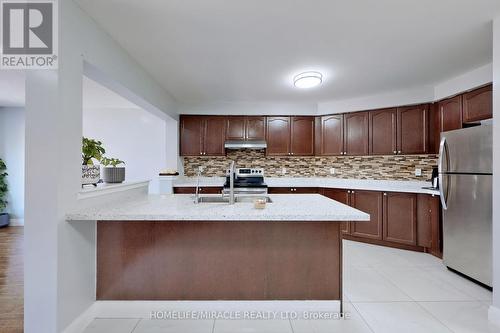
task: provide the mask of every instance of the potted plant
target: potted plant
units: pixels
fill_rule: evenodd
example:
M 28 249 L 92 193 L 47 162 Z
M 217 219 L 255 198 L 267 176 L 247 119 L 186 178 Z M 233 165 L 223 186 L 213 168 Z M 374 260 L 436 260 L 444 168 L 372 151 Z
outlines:
M 98 162 L 101 160 L 106 150 L 102 147 L 102 142 L 96 140 L 83 137 L 82 144 L 82 181 L 81 179 L 82 186 L 88 184 L 92 184 L 96 186 L 100 179 L 100 165 L 94 165 L 94 160 Z
M 1 158 L 0 161 L 0 227 L 3 227 L 8 225 L 10 221 L 9 215 L 5 211 L 7 204 L 6 196 L 8 191 L 8 187 L 6 181 L 7 174 L 6 170 L 6 166 L 3 160 Z
M 123 164 L 124 166 L 125 162 L 115 158 L 110 158 L 104 157 L 101 161 L 101 165 L 103 165 L 103 181 L 106 183 L 122 183 L 125 179 L 125 167 L 123 166 L 119 167 L 118 165 Z

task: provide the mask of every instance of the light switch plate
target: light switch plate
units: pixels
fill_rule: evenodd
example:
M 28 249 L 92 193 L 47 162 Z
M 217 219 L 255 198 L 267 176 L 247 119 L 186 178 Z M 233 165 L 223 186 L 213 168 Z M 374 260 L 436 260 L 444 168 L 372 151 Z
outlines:
M 330 168 L 330 173 L 331 175 L 335 175 L 336 171 L 336 169 L 334 168 Z
M 416 168 L 415 171 L 415 176 L 420 177 L 422 176 L 422 169 L 418 168 Z
M 198 169 L 198 170 L 201 174 L 204 170 L 204 166 L 199 166 Z
M 282 172 L 283 175 L 287 173 L 287 169 L 286 168 L 282 168 L 281 172 Z

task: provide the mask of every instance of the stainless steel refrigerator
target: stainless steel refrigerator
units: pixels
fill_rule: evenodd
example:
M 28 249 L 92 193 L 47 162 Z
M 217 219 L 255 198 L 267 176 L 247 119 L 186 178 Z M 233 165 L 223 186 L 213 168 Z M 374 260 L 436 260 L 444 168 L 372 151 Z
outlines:
M 441 136 L 439 159 L 439 184 L 443 213 L 443 259 L 446 266 L 488 286 L 492 287 L 492 142 L 492 124 L 483 124 L 479 126 L 451 131 L 443 132 Z

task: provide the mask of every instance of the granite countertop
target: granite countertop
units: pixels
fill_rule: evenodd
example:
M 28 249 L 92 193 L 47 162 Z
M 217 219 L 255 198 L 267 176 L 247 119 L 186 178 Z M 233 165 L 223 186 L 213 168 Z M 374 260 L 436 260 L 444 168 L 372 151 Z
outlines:
M 87 208 L 67 214 L 66 219 L 70 221 L 93 221 L 97 220 L 110 221 L 138 221 L 142 220 L 153 221 L 281 221 L 369 221 L 369 215 L 363 212 L 318 194 L 281 194 L 269 195 L 273 202 L 267 204 L 265 209 L 255 209 L 252 203 L 236 203 L 232 205 L 225 203 L 206 203 L 194 204 L 192 195 L 178 195 L 148 195 L 132 201 L 108 203 Z
M 331 178 L 314 178 L 278 177 L 266 177 L 265 182 L 270 187 L 314 187 L 333 188 L 357 190 L 365 190 L 382 191 L 397 192 L 418 193 L 436 195 L 440 195 L 438 190 L 423 189 L 423 187 L 429 187 L 432 183 L 425 181 L 406 181 L 384 180 L 347 179 Z M 200 177 L 200 186 L 207 187 L 222 187 L 225 181 L 224 177 Z M 179 177 L 174 183 L 174 187 L 192 187 L 196 186 L 196 177 Z

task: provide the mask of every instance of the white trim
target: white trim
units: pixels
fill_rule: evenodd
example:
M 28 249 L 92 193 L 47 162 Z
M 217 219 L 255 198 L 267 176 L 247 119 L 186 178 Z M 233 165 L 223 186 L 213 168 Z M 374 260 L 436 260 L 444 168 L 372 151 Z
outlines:
M 24 226 L 24 218 L 11 218 L 10 220 L 10 224 L 8 225 L 13 226 Z
M 145 181 L 128 182 L 126 183 L 116 184 L 106 185 L 108 184 L 99 185 L 96 187 L 87 187 L 83 189 L 78 194 L 78 200 L 81 200 L 110 194 L 120 192 L 122 192 L 143 187 L 149 187 L 150 179 Z
M 488 319 L 490 323 L 500 328 L 500 308 L 498 308 L 492 305 L 491 304 L 488 310 Z
M 97 302 L 95 302 L 82 313 L 65 328 L 61 333 L 80 333 L 84 332 L 85 328 L 97 317 L 98 310 L 98 306 Z

